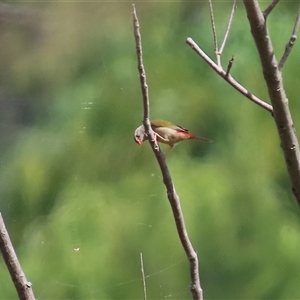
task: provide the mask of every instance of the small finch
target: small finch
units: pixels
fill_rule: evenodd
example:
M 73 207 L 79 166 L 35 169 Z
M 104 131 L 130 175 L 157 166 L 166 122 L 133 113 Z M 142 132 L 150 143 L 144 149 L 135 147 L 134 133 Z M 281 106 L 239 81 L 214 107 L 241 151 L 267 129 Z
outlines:
M 158 142 L 164 143 L 165 144 L 169 144 L 170 148 L 166 155 L 170 152 L 174 145 L 182 141 L 187 140 L 193 139 L 198 140 L 205 142 L 211 142 L 211 140 L 195 135 L 189 132 L 189 130 L 177 125 L 173 124 L 170 122 L 162 120 L 155 120 L 151 122 L 151 127 L 154 132 Z M 147 138 L 145 134 L 145 130 L 143 124 L 135 130 L 134 137 L 135 142 L 140 145 L 144 142 Z

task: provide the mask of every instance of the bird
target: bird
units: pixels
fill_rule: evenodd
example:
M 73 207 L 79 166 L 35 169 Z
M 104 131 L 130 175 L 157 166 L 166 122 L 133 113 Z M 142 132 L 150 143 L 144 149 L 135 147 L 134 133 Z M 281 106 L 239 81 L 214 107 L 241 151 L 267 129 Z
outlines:
M 195 135 L 189 132 L 189 130 L 180 126 L 167 121 L 161 120 L 154 120 L 150 122 L 152 130 L 153 130 L 158 142 L 166 144 L 170 146 L 170 148 L 165 155 L 166 156 L 173 148 L 176 144 L 182 141 L 192 139 L 201 141 L 206 142 L 212 142 L 211 140 L 206 138 Z M 145 133 L 145 130 L 143 124 L 135 130 L 134 135 L 134 139 L 137 144 L 140 145 L 148 138 Z

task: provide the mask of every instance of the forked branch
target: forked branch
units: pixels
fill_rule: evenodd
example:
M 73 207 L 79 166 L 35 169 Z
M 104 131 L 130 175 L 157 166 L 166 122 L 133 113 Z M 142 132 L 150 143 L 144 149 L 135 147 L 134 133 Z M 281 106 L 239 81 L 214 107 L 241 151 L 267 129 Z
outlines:
M 163 181 L 166 187 L 168 199 L 171 206 L 177 230 L 181 243 L 184 249 L 190 264 L 191 292 L 194 300 L 203 300 L 203 294 L 200 283 L 198 260 L 197 254 L 194 249 L 188 235 L 181 206 L 179 197 L 175 189 L 165 158 L 157 144 L 150 125 L 149 118 L 149 106 L 148 87 L 146 81 L 146 73 L 143 65 L 142 50 L 141 37 L 139 29 L 139 24 L 135 8 L 133 4 L 133 23 L 136 46 L 137 51 L 138 67 L 143 98 L 144 112 L 144 120 L 145 132 L 150 135 L 151 139 L 149 139 L 150 144 L 160 167 L 163 178 Z
M 229 67 L 229 65 L 231 69 L 230 62 L 226 72 L 221 66 L 218 66 L 193 40 L 191 37 L 187 38 L 186 42 L 204 61 L 217 73 L 232 86 L 239 92 L 253 102 L 265 109 L 271 113 L 273 112 L 273 109 L 271 105 L 265 102 L 250 92 L 243 86 L 234 79 L 229 73 L 228 68 L 230 71 Z
M 273 106 L 273 114 L 285 159 L 286 164 L 292 185 L 292 190 L 299 206 L 300 206 L 300 153 L 298 140 L 295 131 L 292 118 L 288 104 L 288 101 L 283 84 L 282 75 L 278 68 L 278 64 L 275 57 L 273 47 L 268 32 L 264 15 L 260 8 L 257 0 L 243 0 L 250 26 L 252 35 L 255 41 L 260 58 L 265 80 L 268 90 L 269 96 Z
M 287 96 L 286 96 L 281 75 L 281 69 L 290 53 L 296 39 L 300 23 L 300 5 L 298 11 L 297 16 L 291 37 L 284 54 L 279 64 L 275 58 L 274 51 L 269 35 L 266 24 L 266 18 L 274 8 L 278 4 L 279 0 L 273 0 L 265 11 L 261 10 L 257 0 L 243 0 L 250 26 L 252 35 L 255 41 L 258 52 L 260 56 L 264 76 L 272 105 L 266 103 L 249 92 L 242 86 L 233 79 L 229 73 L 232 63 L 229 62 L 226 73 L 220 65 L 218 60 L 216 64 L 205 53 L 191 38 L 187 38 L 186 42 L 191 46 L 193 50 L 223 78 L 237 90 L 251 100 L 271 113 L 275 121 L 281 142 L 281 146 L 283 150 L 287 168 L 292 185 L 292 191 L 300 207 L 300 156 L 299 143 L 295 131 L 291 114 L 289 109 Z
M 210 9 L 211 23 L 213 32 L 214 48 L 215 46 L 216 58 L 217 62 L 215 63 L 196 43 L 191 37 L 187 38 L 186 42 L 206 63 L 218 74 L 239 92 L 253 102 L 265 109 L 271 113 L 274 111 L 271 105 L 260 99 L 249 91 L 243 86 L 239 83 L 230 75 L 230 71 L 233 65 L 234 60 L 234 56 L 229 60 L 226 71 L 224 69 L 221 64 L 221 56 L 226 44 L 231 27 L 233 19 L 234 14 L 237 7 L 236 0 L 233 1 L 233 5 L 224 37 L 222 44 L 220 49 L 218 49 L 217 37 L 213 9 L 212 0 L 209 0 Z
M 281 0 L 272 0 L 272 1 L 268 7 L 263 11 L 264 17 L 267 18 L 268 16 L 275 7 L 279 2 Z
M 217 65 L 220 66 L 221 66 L 221 56 L 225 47 L 226 41 L 227 41 L 230 30 L 232 23 L 234 14 L 237 7 L 237 5 L 236 0 L 233 1 L 233 4 L 231 12 L 228 23 L 222 43 L 220 48 L 219 50 L 218 44 L 216 28 L 215 24 L 214 17 L 213 7 L 212 0 L 209 0 L 210 13 L 212 30 L 213 34 L 214 46 L 214 50 L 216 55 Z

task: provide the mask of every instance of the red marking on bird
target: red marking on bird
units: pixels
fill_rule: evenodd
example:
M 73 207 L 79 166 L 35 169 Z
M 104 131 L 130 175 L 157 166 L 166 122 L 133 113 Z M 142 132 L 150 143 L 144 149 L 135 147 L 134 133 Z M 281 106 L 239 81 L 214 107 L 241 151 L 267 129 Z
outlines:
M 194 137 L 194 135 L 189 133 L 190 132 L 182 131 L 178 131 L 179 134 L 185 139 L 193 139 Z

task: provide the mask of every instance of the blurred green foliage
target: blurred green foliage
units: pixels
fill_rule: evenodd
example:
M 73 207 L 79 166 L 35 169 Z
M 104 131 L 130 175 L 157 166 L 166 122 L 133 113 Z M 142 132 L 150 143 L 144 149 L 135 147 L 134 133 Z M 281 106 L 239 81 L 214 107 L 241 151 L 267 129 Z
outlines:
M 190 299 L 188 264 L 178 238 L 158 166 L 147 142 L 140 148 L 133 141 L 133 131 L 142 121 L 142 104 L 132 27 L 131 2 L 45 2 L 1 4 L 0 10 L 6 11 L 0 22 L 1 51 L 0 56 L 1 79 L 0 118 L 0 207 L 21 263 L 38 299 L 142 299 L 143 293 L 139 255 L 143 253 L 147 284 L 148 299 Z M 151 102 L 151 116 L 172 121 L 214 140 L 212 144 L 186 142 L 175 148 L 168 158 L 168 164 L 181 200 L 190 236 L 200 260 L 201 280 L 205 299 L 299 299 L 300 263 L 298 257 L 300 238 L 299 210 L 293 198 L 274 122 L 268 113 L 244 98 L 219 78 L 185 43 L 186 37 L 192 36 L 210 56 L 214 57 L 208 4 L 204 2 L 177 2 L 138 2 L 136 6 L 140 21 L 145 62 Z M 232 75 L 257 95 L 268 101 L 257 53 L 251 36 L 242 2 L 238 7 L 231 32 L 222 59 L 225 66 L 233 54 L 235 58 Z M 297 2 L 282 2 L 269 17 L 269 27 L 277 57 L 281 56 L 292 29 Z M 300 115 L 298 79 L 300 56 L 297 43 L 282 73 L 297 129 Z M 214 3 L 218 38 L 222 41 L 232 4 L 223 1 Z M 0 266 L 0 299 L 16 299 L 16 293 L 2 260 Z

